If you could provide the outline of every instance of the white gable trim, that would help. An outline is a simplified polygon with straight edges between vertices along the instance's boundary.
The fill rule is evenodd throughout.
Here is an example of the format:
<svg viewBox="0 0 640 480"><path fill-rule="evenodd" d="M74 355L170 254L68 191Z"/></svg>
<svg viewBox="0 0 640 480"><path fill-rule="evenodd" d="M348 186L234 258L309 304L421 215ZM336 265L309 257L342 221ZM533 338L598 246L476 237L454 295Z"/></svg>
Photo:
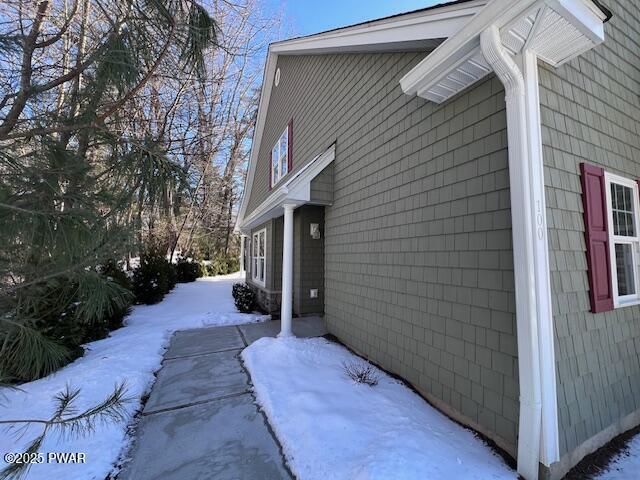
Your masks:
<svg viewBox="0 0 640 480"><path fill-rule="evenodd" d="M241 205L238 214L236 231L244 222L248 202L250 198L270 97L272 91L278 55L335 53L339 52L400 50L423 45L425 41L436 47L433 41L450 37L460 30L475 15L487 4L487 0L475 0L406 14L310 36L274 43L269 46L263 77L263 81L248 168Z"/></svg>
<svg viewBox="0 0 640 480"><path fill-rule="evenodd" d="M281 186L274 189L267 199L236 227L242 231L246 232L270 219L281 216L284 212L283 206L286 204L297 206L311 202L311 181L325 169L335 158L335 144L332 144L329 148L306 165L297 172Z"/></svg>

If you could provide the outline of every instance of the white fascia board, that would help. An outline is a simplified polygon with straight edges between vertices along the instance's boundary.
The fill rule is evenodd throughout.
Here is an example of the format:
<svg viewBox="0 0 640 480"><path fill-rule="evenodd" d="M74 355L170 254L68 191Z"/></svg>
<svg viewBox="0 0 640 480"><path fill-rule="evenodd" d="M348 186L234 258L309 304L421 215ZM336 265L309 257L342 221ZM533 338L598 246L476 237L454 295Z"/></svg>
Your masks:
<svg viewBox="0 0 640 480"><path fill-rule="evenodd" d="M246 211L247 205L251 192L251 187L253 183L262 134L264 129L265 121L277 63L277 54L273 54L269 46L263 76L262 87L253 137L253 141L251 149L247 174L245 180L242 199L234 230L236 233L240 231L238 225L242 224Z"/></svg>
<svg viewBox="0 0 640 480"><path fill-rule="evenodd" d="M607 16L589 0L549 0L547 3L558 13L573 24L580 32L592 41L596 45L604 41L604 23Z"/></svg>
<svg viewBox="0 0 640 480"><path fill-rule="evenodd" d="M432 40L450 37L460 30L463 26L487 4L487 0L469 2L407 14L311 36L273 43L269 47L263 77L262 87L244 191L236 225L242 224L246 211L255 175L255 171L277 63L278 56L286 54L327 53L365 45L374 45L395 44L423 40ZM235 231L240 231L236 226Z"/></svg>
<svg viewBox="0 0 640 480"><path fill-rule="evenodd" d="M463 27L488 1L483 0L453 5L444 7L382 20L310 36L274 43L271 50L275 53L281 53L294 54L298 52L305 53L312 51L322 51L329 49L354 47L432 39L448 38Z"/></svg>
<svg viewBox="0 0 640 480"><path fill-rule="evenodd" d="M290 204L298 206L310 202L311 191L310 187L311 181L327 167L335 158L335 144L332 144L329 148L310 162L297 172L281 186L277 187L267 198L264 202L260 205L245 219L238 222L236 227L237 231L245 231L263 223L268 220L282 215L282 205L286 204Z"/></svg>
<svg viewBox="0 0 640 480"><path fill-rule="evenodd" d="M457 65L462 59L471 54L479 47L479 35L493 24L500 27L518 17L537 4L541 4L544 0L520 0L516 3L511 0L493 0L474 17L456 34L448 39L433 52L419 63L400 80L401 87L406 94L416 95L428 85L439 79L451 70L452 65Z"/></svg>

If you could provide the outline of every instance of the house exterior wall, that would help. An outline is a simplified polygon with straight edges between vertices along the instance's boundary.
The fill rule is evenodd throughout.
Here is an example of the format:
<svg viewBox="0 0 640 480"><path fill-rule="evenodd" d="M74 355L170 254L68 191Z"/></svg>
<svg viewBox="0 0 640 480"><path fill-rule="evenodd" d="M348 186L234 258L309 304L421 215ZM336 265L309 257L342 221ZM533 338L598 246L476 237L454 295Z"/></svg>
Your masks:
<svg viewBox="0 0 640 480"><path fill-rule="evenodd" d="M504 89L493 75L441 106L402 93L398 80L426 55L426 53L347 54L278 57L282 80L272 93L247 215L265 199L269 190L269 151L289 119L293 119L293 162L295 170L336 142L336 157L333 163L333 205L324 207L325 316L330 332L368 358L411 382L421 393L453 417L485 433L510 452L515 454L519 406L518 397L516 330Z"/></svg>
<svg viewBox="0 0 640 480"><path fill-rule="evenodd" d="M324 207L320 206L305 205L294 210L293 314L300 315L323 314L324 301ZM258 304L263 310L275 315L279 315L281 303L283 230L283 217L277 217L253 229L248 239L251 243L253 234L265 228L267 237L266 275L264 288L252 280L251 244L248 248L249 267L246 274L246 280L256 293ZM320 239L313 239L310 235L310 223L318 223L321 228L322 235ZM309 292L311 288L318 289L318 298L310 298Z"/></svg>
<svg viewBox="0 0 640 480"><path fill-rule="evenodd" d="M256 300L261 309L269 313L278 313L280 309L281 293L282 244L283 222L282 216L278 219L272 219L257 227L251 230L250 234L247 239L247 249L248 259L245 279L247 284L251 286L256 294ZM253 264L252 260L253 248L253 234L263 229L266 229L266 250L265 285L263 286L253 281ZM279 263L276 259L280 259Z"/></svg>
<svg viewBox="0 0 640 480"><path fill-rule="evenodd" d="M303 205L294 211L294 274L293 309L295 314L300 315L322 314L324 310L324 206ZM310 234L310 223L316 223L320 225L321 235L319 239L313 239ZM310 289L318 289L318 298L310 298Z"/></svg>
<svg viewBox="0 0 640 480"><path fill-rule="evenodd" d="M327 205L331 204L333 201L333 163L332 163L324 169L318 176L311 181L310 188L310 198L312 203Z"/></svg>
<svg viewBox="0 0 640 480"><path fill-rule="evenodd" d="M579 164L585 162L601 166L606 170L632 179L640 177L640 7L637 1L624 0L606 3L615 15L605 27L606 39L604 44L557 69L541 66L540 75L542 127L554 321L561 453L567 466L630 425L620 420L635 413L637 423L640 406L640 306L630 306L599 314L590 313L589 291ZM608 427L610 434L594 442L588 440Z"/></svg>

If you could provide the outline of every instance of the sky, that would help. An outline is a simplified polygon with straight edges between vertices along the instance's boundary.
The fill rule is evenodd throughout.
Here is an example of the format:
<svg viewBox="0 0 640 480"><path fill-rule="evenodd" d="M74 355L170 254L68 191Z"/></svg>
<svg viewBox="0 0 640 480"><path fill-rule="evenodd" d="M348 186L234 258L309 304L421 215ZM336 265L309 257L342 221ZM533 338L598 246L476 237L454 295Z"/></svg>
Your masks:
<svg viewBox="0 0 640 480"><path fill-rule="evenodd" d="M306 35L349 25L422 8L445 2L448 0L266 0L274 8L282 8L287 25L293 35Z"/></svg>

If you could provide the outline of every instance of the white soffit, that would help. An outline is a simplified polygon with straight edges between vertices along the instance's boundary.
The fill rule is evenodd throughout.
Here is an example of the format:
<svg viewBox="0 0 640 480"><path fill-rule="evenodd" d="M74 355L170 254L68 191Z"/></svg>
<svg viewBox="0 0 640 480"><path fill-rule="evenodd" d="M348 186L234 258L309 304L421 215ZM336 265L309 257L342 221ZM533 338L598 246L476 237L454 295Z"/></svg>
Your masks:
<svg viewBox="0 0 640 480"><path fill-rule="evenodd" d="M553 66L559 66L604 41L604 28L605 14L589 0L521 0L513 7L511 0L494 0L460 32L446 41L401 80L401 85L405 93L414 94L440 104L492 72L480 50L479 34L491 25L499 26L503 45L514 57L526 49L534 51L543 60Z"/></svg>

